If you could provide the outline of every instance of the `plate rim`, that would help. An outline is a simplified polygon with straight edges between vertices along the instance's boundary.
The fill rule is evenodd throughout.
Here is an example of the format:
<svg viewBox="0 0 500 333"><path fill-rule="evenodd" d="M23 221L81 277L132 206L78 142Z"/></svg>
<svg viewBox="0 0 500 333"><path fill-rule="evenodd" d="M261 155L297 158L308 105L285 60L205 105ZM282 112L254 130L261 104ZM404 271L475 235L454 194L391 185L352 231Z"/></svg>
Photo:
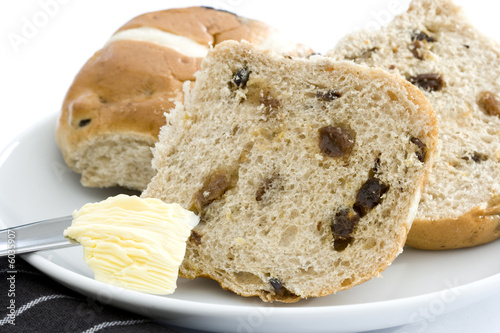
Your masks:
<svg viewBox="0 0 500 333"><path fill-rule="evenodd" d="M356 304L312 306L302 307L286 307L286 303L284 307L274 307L273 311L282 312L291 312L289 311L300 312L317 311L318 309L337 308L345 308L349 310L354 307L357 308L361 306L372 306L378 304L384 304L399 303L409 300L415 300L421 302L428 299L432 299L438 296L445 291L454 291L461 294L471 291L468 289L489 289L486 285L494 285L498 282L500 286L500 273L496 273L485 278L471 282L462 285L433 292L407 297L402 297L389 300L368 302ZM107 288L115 292L124 293L129 293L132 295L139 295L148 298L160 298L168 301L185 303L186 305L191 304L195 304L210 305L211 303L198 302L189 300L175 299L169 298L168 295L163 296L144 293L139 292L104 283L60 266L44 257L36 252L21 255L22 258L43 272L47 271L46 267L50 267L59 270L64 270L66 274L74 276L87 281L90 283L83 286L92 285ZM254 310L256 306L243 305L237 304L212 304L215 306L229 309L240 308L246 310ZM272 305L272 303L266 303L262 302L262 305Z"/></svg>

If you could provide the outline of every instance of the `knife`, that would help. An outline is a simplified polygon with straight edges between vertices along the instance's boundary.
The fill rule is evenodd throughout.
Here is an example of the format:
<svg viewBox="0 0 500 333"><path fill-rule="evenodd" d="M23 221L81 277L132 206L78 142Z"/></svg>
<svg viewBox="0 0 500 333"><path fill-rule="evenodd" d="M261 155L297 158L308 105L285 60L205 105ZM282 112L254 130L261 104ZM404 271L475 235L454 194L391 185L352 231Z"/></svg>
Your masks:
<svg viewBox="0 0 500 333"><path fill-rule="evenodd" d="M63 231L71 225L72 221L72 216L65 216L17 226L0 230L0 257L26 253L43 250L55 249L78 245L78 243L72 242L63 236Z"/></svg>

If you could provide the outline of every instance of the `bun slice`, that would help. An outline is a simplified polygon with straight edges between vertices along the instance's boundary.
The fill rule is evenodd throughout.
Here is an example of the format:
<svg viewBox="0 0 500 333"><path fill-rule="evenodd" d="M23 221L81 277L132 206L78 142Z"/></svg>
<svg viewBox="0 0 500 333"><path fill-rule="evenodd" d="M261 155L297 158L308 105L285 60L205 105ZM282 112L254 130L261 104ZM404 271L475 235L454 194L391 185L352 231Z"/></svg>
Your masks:
<svg viewBox="0 0 500 333"><path fill-rule="evenodd" d="M153 166L158 172L142 195L180 204L200 215L201 220L188 241L186 255L179 274L186 278L207 277L218 281L222 287L244 296L257 296L266 301L294 302L303 298L322 296L346 289L379 275L401 252L417 208L421 190L434 158L438 127L433 110L420 91L408 82L383 71L317 56L306 59L292 58L258 50L248 43L224 42L215 47L204 60L192 91L187 93L185 101L169 114L154 150Z"/></svg>
<svg viewBox="0 0 500 333"><path fill-rule="evenodd" d="M421 89L432 105L439 117L441 150L422 196L417 215L406 244L417 248L435 250L468 247L490 242L500 237L500 45L482 35L469 23L462 10L449 0L414 0L406 13L396 18L387 27L375 32L364 31L352 34L340 42L328 55L338 60L350 59L357 63L383 68L402 77Z"/></svg>

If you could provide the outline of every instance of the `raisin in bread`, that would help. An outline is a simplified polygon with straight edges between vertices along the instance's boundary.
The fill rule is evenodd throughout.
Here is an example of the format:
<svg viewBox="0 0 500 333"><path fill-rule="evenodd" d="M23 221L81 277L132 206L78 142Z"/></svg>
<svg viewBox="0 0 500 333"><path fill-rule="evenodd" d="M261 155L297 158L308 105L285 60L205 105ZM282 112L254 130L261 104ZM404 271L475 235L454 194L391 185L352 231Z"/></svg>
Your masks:
<svg viewBox="0 0 500 333"><path fill-rule="evenodd" d="M143 190L155 172L151 167L151 148L157 140L160 127L165 124L164 113L174 107L174 101L182 99L182 83L187 80L194 80L194 74L199 68L201 60L211 46L227 39L247 40L265 48L271 48L300 55L309 52L307 48L287 41L274 29L262 22L244 18L228 12L200 7L189 7L142 14L128 22L115 33L104 47L88 60L74 80L64 100L55 138L69 167L82 175L81 182L84 186L97 187L106 187L118 185L137 190Z"/></svg>
<svg viewBox="0 0 500 333"><path fill-rule="evenodd" d="M358 32L344 38L328 55L336 59L350 59L357 63L380 67L402 76L420 88L433 106L440 120L440 136L442 147L422 197L416 219L409 234L407 244L413 247L432 250L466 247L486 243L500 237L500 97L500 46L480 34L467 20L462 10L448 0L414 0L406 13L396 18L387 26L376 32Z"/></svg>
<svg viewBox="0 0 500 333"><path fill-rule="evenodd" d="M191 235L180 274L186 278L207 277L217 280L222 287L244 296L258 296L265 301L293 302L303 298L326 295L351 287L380 274L401 252L416 210L424 180L430 169L437 141L437 120L431 107L418 89L407 82L380 70L345 63L337 63L320 56L302 59L279 56L275 53L258 51L247 43L225 42L214 48L204 60L193 90L187 95L184 105L180 105L168 115L168 125L162 128L159 142L154 149L153 165L158 172L141 196L158 198L166 202L176 202L200 215L201 222Z"/></svg>

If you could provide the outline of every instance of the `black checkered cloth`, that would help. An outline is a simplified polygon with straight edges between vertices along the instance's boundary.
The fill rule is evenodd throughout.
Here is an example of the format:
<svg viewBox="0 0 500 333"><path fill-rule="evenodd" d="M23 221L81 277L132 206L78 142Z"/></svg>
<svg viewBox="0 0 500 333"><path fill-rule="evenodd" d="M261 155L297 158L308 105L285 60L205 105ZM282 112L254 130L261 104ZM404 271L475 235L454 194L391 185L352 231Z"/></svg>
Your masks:
<svg viewBox="0 0 500 333"><path fill-rule="evenodd" d="M194 331L180 328L168 327L153 320L109 306L77 293L57 283L33 267L19 256L15 257L15 266L9 267L8 257L0 257L0 332L20 332L24 333L33 332L45 332L64 333L68 332L95 333L119 333L144 332L167 333L197 333Z"/></svg>

